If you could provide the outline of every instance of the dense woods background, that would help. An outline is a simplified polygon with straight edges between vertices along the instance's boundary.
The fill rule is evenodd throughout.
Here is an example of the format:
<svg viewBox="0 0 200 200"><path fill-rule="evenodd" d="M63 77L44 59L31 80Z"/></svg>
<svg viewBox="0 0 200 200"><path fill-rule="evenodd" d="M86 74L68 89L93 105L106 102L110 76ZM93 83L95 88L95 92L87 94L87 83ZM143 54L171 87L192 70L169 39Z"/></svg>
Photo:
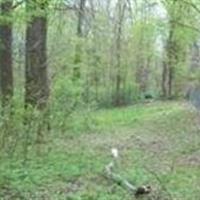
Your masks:
<svg viewBox="0 0 200 200"><path fill-rule="evenodd" d="M36 152L37 156L52 149L51 141L59 135L70 132L86 132L90 130L96 130L100 122L95 120L92 112L99 109L118 107L156 100L177 100L190 99L198 108L199 104L200 50L200 2L195 0L55 0L0 0L0 87L1 91L0 142L0 156L3 160L16 158L26 161ZM81 114L82 118L78 118Z"/></svg>
<svg viewBox="0 0 200 200"><path fill-rule="evenodd" d="M131 104L147 96L155 98L170 98L184 97L190 84L198 79L199 35L198 23L199 17L198 2L185 1L133 1L127 0L119 1L98 1L94 0L72 1L55 1L1 1L1 38L2 42L1 55L1 82L2 100L12 95L15 87L15 96L20 93L21 97L25 91L25 102L32 105L45 104L49 96L54 97L58 95L58 101L66 97L65 106L70 107L71 101L75 101L81 98L81 102L89 103L93 102L100 107ZM63 94L61 96L57 90L61 90ZM51 86L51 93L48 92Z"/></svg>

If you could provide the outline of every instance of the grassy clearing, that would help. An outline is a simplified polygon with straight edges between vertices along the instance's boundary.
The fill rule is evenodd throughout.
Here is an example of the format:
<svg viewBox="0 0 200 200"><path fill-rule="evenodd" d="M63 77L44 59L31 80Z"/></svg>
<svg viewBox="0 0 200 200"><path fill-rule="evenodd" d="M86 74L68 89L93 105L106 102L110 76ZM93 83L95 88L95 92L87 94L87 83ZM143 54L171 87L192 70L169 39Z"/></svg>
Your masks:
<svg viewBox="0 0 200 200"><path fill-rule="evenodd" d="M110 160L110 148L117 147L120 152L120 164L117 170L121 175L137 185L149 183L154 189L153 196L145 197L147 199L157 199L163 200L168 197L173 197L174 200L198 200L200 196L200 139L197 114L185 103L173 102L156 103L142 104L123 108L108 110L101 110L93 112L83 113L75 113L68 122L66 120L68 131L64 132L57 130L53 130L51 142L47 143L48 152L39 157L33 154L25 163L23 161L12 159L1 161L0 170L0 199L48 199L53 200L57 199L90 200L129 200L134 199L133 195L129 193L120 187L104 178L102 173L105 166Z"/></svg>

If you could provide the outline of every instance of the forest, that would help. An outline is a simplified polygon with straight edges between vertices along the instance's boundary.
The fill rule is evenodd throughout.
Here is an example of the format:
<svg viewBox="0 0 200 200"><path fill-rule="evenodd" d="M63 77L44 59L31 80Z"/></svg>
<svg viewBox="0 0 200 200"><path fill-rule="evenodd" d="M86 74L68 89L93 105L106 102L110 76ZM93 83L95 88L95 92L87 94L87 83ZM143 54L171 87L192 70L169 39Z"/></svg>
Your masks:
<svg viewBox="0 0 200 200"><path fill-rule="evenodd" d="M200 0L0 0L0 200L134 200L138 199L149 200L200 200L200 195L200 9Z"/></svg>

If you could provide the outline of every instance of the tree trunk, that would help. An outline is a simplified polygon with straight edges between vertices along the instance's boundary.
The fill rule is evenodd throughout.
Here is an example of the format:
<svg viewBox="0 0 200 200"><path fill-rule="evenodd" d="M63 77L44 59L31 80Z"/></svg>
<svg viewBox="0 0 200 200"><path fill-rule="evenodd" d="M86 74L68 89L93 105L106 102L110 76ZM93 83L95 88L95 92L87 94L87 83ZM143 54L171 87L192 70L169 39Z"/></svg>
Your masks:
<svg viewBox="0 0 200 200"><path fill-rule="evenodd" d="M174 24L171 24L170 26L170 30L168 39L166 47L166 57L163 65L162 82L162 87L163 97L168 99L172 98L173 94L173 84L174 80L175 66L177 65L178 61L178 55L180 51L176 39L174 38L174 34L175 28Z"/></svg>
<svg viewBox="0 0 200 200"><path fill-rule="evenodd" d="M168 76L167 78L168 74L168 71L166 62L164 60L163 64L162 75L162 96L163 98L167 98L167 89L168 91L167 86L167 80Z"/></svg>
<svg viewBox="0 0 200 200"><path fill-rule="evenodd" d="M12 23L10 17L9 19L11 13L12 7L12 0L8 1L5 1L0 4L1 10L1 17L4 19L1 21L0 28L0 77L0 82L2 101L2 105L4 106L8 105L9 101L12 98L13 94L13 78L12 59Z"/></svg>
<svg viewBox="0 0 200 200"><path fill-rule="evenodd" d="M27 1L27 12L33 12L33 9L39 9L43 13L38 16L31 16L31 21L27 24L26 33L26 62L25 79L26 77L25 86L25 102L26 106L29 105L35 106L41 109L45 107L47 103L49 95L49 88L47 67L47 49L46 45L47 41L47 19L44 4L40 4L35 0L31 1Z"/></svg>
<svg viewBox="0 0 200 200"><path fill-rule="evenodd" d="M121 90L121 84L122 80L121 73L121 46L122 28L124 17L125 7L126 3L120 0L118 2L118 18L116 28L117 26L116 41L116 84L115 95L114 104L117 106L121 105L123 102L122 103Z"/></svg>
<svg viewBox="0 0 200 200"><path fill-rule="evenodd" d="M78 41L78 42L75 49L75 55L74 64L75 64L73 72L73 76L74 80L75 80L79 79L81 75L80 68L79 64L81 63L82 45L81 46L80 41ZM84 16L84 12L86 0L80 0L78 12L78 18L77 31L77 35L80 40L83 36L83 26Z"/></svg>

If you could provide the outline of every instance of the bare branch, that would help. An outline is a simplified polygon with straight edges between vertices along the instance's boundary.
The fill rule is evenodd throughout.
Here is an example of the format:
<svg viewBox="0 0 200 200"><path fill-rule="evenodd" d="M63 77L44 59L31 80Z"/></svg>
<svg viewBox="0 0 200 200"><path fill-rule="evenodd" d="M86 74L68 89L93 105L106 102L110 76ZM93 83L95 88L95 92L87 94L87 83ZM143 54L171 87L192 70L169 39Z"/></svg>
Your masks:
<svg viewBox="0 0 200 200"><path fill-rule="evenodd" d="M191 25L183 23L179 21L171 20L170 23L175 24L182 27L193 30L194 31L200 33L200 29Z"/></svg>
<svg viewBox="0 0 200 200"><path fill-rule="evenodd" d="M200 8L198 6L191 2L189 2L186 0L182 0L182 2L190 6L200 14Z"/></svg>

